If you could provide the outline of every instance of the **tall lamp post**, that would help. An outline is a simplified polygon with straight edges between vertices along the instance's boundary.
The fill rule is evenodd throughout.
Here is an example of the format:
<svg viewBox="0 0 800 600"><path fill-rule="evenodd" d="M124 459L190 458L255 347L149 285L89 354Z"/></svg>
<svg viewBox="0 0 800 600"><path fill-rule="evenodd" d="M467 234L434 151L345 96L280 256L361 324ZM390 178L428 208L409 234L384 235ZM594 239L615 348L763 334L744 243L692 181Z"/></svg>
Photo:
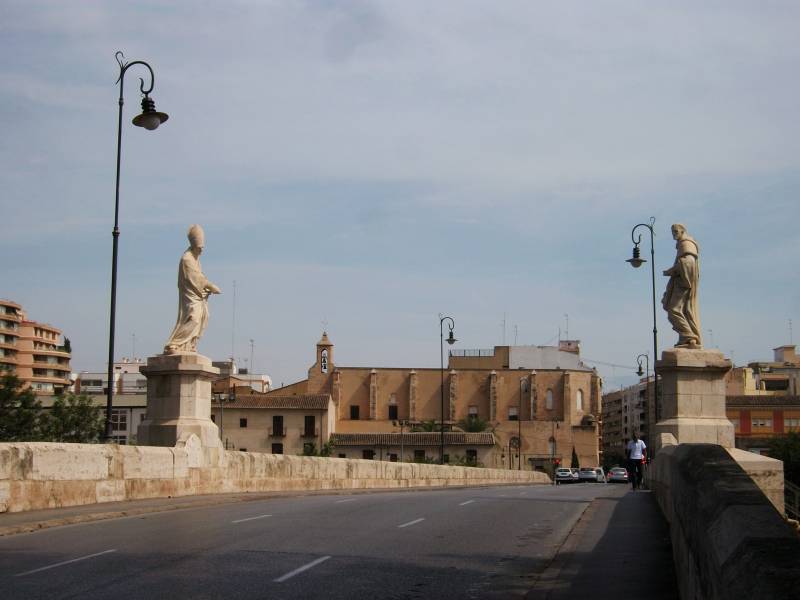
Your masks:
<svg viewBox="0 0 800 600"><path fill-rule="evenodd" d="M444 344L443 327L446 320L448 323L449 331L449 335L446 341L450 346L457 341L453 334L454 328L454 320L448 316L440 316L440 373L441 393L440 414L441 418L440 437L440 464L444 465L444 430L445 424L444 415L445 400L444 387L444 351L443 344Z"/></svg>
<svg viewBox="0 0 800 600"><path fill-rule="evenodd" d="M650 395L649 366L649 357L647 353L637 355L637 359L638 369L636 373L640 378L644 374L646 377L646 396L649 401ZM643 373L642 366L642 359L644 358L646 367ZM648 428L648 432L651 433Z"/></svg>
<svg viewBox="0 0 800 600"><path fill-rule="evenodd" d="M659 419L659 404L658 381L656 362L658 355L656 309L655 274L654 245L654 227L655 217L651 217L649 224L641 223L634 226L631 232L631 238L634 244L632 258L626 260L629 264L635 268L639 268L646 260L641 258L639 246L642 236L634 237L638 228L643 227L649 231L651 243L651 270L652 292L653 328L653 340L654 362L653 368L654 380L654 392L653 396L654 400L655 417L656 423Z"/></svg>
<svg viewBox="0 0 800 600"><path fill-rule="evenodd" d="M522 465L521 456L522 445L521 424L522 418L523 396L524 392L527 391L527 379L521 376L520 381L520 393L519 397L518 420L518 437L519 441L518 462L518 470L521 470L521 463Z"/></svg>
<svg viewBox="0 0 800 600"><path fill-rule="evenodd" d="M115 56L120 68L118 81L119 85L118 137L117 142L116 171L116 187L113 238L112 264L108 364L108 382L105 433L105 440L110 441L112 433L112 426L111 417L113 401L113 371L116 297L117 267L119 228L119 199L121 152L123 97L124 76L129 68L135 65L143 65L150 73L150 85L146 89L144 80L140 78L140 91L144 96L141 103L142 113L136 116L132 121L135 126L142 127L152 131L169 118L167 114L156 111L154 100L148 95L152 92L154 85L154 76L153 71L149 64L143 61L138 61L125 62L123 53L118 51Z"/></svg>

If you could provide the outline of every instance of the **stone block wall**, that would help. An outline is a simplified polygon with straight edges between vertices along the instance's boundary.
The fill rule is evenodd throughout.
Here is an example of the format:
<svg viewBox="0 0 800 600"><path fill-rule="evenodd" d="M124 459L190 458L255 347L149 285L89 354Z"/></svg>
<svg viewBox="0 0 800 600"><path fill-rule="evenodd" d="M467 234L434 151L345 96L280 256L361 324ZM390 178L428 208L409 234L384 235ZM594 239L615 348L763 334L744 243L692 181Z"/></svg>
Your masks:
<svg viewBox="0 0 800 600"><path fill-rule="evenodd" d="M546 474L537 472L331 458L307 457L226 451L219 448L202 448L197 436L191 435L172 448L160 447L43 443L0 443L0 513L139 499L221 493L284 491L415 488L509 484L546 484L551 482Z"/></svg>
<svg viewBox="0 0 800 600"><path fill-rule="evenodd" d="M762 491L725 448L714 444L664 445L651 467L650 485L669 524L675 565L681 598L767 600L796 597L800 586L800 539Z"/></svg>

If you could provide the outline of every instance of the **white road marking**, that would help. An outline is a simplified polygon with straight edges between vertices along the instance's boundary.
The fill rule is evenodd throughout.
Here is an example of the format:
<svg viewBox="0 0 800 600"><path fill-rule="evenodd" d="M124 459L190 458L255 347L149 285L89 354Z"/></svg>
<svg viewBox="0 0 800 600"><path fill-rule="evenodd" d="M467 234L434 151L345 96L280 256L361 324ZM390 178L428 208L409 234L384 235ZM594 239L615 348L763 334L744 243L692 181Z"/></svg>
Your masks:
<svg viewBox="0 0 800 600"><path fill-rule="evenodd" d="M281 583L291 578L324 562L332 557L328 555L317 559L290 572L278 578L273 580L273 582Z"/></svg>
<svg viewBox="0 0 800 600"><path fill-rule="evenodd" d="M460 503L459 506L464 506L475 502L474 498L473 500L470 500Z"/></svg>
<svg viewBox="0 0 800 600"><path fill-rule="evenodd" d="M242 523L243 522L255 520L270 517L273 515L267 514L264 515L261 515L232 521L232 524Z"/></svg>
<svg viewBox="0 0 800 600"><path fill-rule="evenodd" d="M398 524L398 528L404 528L416 524L425 520L424 518L418 518L418 519L399 525Z"/></svg>
<svg viewBox="0 0 800 600"><path fill-rule="evenodd" d="M17 577L29 575L61 566L111 553L116 552L116 549L111 549L105 551L57 563L43 567L28 571L16 574Z"/></svg>
<svg viewBox="0 0 800 600"><path fill-rule="evenodd" d="M336 503L341 503L354 501L357 499L353 498L351 498L347 499L337 500Z"/></svg>

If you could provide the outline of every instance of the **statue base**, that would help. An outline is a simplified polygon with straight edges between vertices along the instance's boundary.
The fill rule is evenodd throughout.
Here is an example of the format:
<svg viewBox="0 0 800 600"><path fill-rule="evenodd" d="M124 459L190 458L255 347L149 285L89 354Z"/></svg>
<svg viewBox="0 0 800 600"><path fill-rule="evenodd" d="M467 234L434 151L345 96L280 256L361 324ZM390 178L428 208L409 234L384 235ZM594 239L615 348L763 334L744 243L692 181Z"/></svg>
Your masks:
<svg viewBox="0 0 800 600"><path fill-rule="evenodd" d="M221 447L219 429L211 419L211 383L219 374L219 369L213 367L209 358L198 353L179 353L149 357L146 365L139 370L147 379L147 411L145 420L138 426L137 443L141 445L174 447L179 439L193 433L199 438L203 447Z"/></svg>
<svg viewBox="0 0 800 600"><path fill-rule="evenodd" d="M713 350L673 348L662 352L662 357L656 364L661 382L660 419L655 426L654 437L656 452L661 447L662 434L671 434L678 443L711 443L734 449L734 426L727 418L725 408L725 375L732 367L731 362L721 352Z"/></svg>

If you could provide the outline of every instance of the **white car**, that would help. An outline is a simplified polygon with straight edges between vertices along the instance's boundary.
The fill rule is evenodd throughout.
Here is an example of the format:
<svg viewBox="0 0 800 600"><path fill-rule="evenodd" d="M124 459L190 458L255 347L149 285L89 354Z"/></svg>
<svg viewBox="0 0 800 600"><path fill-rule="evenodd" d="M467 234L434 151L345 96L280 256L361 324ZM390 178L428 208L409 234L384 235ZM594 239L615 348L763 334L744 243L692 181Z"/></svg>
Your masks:
<svg viewBox="0 0 800 600"><path fill-rule="evenodd" d="M558 468L555 472L555 484L571 483L578 482L579 480L578 474L572 470L568 468Z"/></svg>

